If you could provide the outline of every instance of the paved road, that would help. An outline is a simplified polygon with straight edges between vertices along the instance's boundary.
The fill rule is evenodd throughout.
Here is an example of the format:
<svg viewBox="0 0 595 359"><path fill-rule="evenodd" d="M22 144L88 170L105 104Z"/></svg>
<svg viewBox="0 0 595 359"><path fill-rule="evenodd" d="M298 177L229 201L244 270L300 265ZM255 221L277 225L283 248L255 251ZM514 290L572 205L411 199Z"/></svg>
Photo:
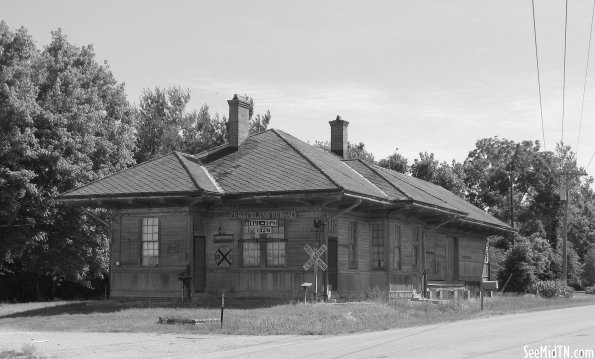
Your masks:
<svg viewBox="0 0 595 359"><path fill-rule="evenodd" d="M541 346L549 346L550 351L557 345L568 346L571 355L577 350L595 350L595 305L572 308L508 315L379 332L325 337L315 336L234 336L116 333L25 332L0 328L0 350L12 349L17 350L25 343L33 343L40 353L52 358L256 358L402 358L526 358L530 350L540 350ZM559 351L556 358L565 357Z"/></svg>

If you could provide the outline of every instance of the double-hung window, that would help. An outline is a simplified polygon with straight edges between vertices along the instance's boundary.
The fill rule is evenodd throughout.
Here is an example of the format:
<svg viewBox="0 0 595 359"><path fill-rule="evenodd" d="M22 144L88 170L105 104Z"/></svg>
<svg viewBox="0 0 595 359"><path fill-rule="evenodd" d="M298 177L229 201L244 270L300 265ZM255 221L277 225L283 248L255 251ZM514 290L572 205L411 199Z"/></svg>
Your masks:
<svg viewBox="0 0 595 359"><path fill-rule="evenodd" d="M286 249L285 220L277 219L272 219L268 220L246 220L242 222L242 242L241 246L242 252L242 266L260 266L263 264L260 257L264 256L264 264L268 267L283 267L286 263ZM262 244L266 244L266 248L262 249Z"/></svg>
<svg viewBox="0 0 595 359"><path fill-rule="evenodd" d="M142 266L157 266L159 257L159 217L146 217L142 219L142 226L141 230L142 236Z"/></svg>
<svg viewBox="0 0 595 359"><path fill-rule="evenodd" d="M372 269L385 269L385 252L384 247L385 243L384 236L384 223L371 223L372 237Z"/></svg>

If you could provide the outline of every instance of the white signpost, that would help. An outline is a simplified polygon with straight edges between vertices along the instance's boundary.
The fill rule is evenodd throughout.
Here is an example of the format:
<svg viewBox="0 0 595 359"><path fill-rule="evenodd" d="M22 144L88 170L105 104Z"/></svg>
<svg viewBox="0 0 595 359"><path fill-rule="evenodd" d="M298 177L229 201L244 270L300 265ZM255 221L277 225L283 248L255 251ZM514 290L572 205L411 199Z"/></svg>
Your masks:
<svg viewBox="0 0 595 359"><path fill-rule="evenodd" d="M315 290L316 298L318 298L318 269L319 267L322 271L326 271L328 267L327 265L321 257L328 248L323 244L318 248L314 249L307 244L303 247L310 257L303 266L304 270L307 271L314 265L315 285Z"/></svg>

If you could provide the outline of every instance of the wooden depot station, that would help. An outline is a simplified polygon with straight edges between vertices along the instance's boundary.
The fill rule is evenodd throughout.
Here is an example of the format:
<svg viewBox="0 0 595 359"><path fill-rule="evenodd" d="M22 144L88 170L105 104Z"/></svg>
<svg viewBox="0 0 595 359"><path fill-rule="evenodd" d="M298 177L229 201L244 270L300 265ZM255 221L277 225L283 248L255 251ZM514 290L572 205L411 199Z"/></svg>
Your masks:
<svg viewBox="0 0 595 359"><path fill-rule="evenodd" d="M316 148L276 128L249 137L249 104L244 97L236 95L229 102L229 136L227 144L197 155L175 152L150 160L60 195L59 200L73 206L106 208L111 210L110 272L110 293L112 298L180 298L183 280L188 297L197 300L225 291L227 296L261 298L298 298L302 293L300 285L305 282L317 283L319 292L332 291L333 296L362 296L368 289L395 290L422 290L424 273L428 284L477 286L481 280L487 236L512 231L508 225L439 186L356 159L348 159L347 122L338 117L331 123L331 152ZM305 250L306 246L321 252L318 259L327 265L326 271L319 270L317 281L311 267L323 266Z"/></svg>

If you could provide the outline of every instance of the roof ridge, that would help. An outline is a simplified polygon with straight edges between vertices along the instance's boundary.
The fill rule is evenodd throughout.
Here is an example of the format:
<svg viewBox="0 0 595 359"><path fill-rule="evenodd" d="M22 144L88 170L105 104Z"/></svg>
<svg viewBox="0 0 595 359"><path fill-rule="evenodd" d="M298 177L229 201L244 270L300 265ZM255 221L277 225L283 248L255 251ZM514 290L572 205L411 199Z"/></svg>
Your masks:
<svg viewBox="0 0 595 359"><path fill-rule="evenodd" d="M421 188L410 182L400 178L397 178L400 180L412 186L434 198L438 199L439 201L444 203L457 209L465 213L468 213L453 205L439 197ZM415 179L429 183L432 183L418 178ZM392 171L396 173L398 173L398 172L380 167L386 170ZM442 186L438 186L445 190ZM374 165L378 167L380 166L376 165ZM449 193L450 191L447 190ZM410 177L413 178L415 177Z"/></svg>
<svg viewBox="0 0 595 359"><path fill-rule="evenodd" d="M141 163L137 163L131 166L118 171L103 177L98 178L90 182L79 187L77 187L59 194L58 194L57 198L67 194L71 192L77 191L81 189L89 186L95 183L130 170L150 162L152 162L172 154L171 152L170 152L150 159Z"/></svg>
<svg viewBox="0 0 595 359"><path fill-rule="evenodd" d="M183 159L180 157L184 154L182 152L174 151L173 153L188 175L193 183L197 188L200 191L204 192L204 189L202 189L194 177L191 173Z"/></svg>
<svg viewBox="0 0 595 359"><path fill-rule="evenodd" d="M381 178L394 188L405 196L412 200L412 196L409 195L390 181L382 174L375 168L361 160L362 159L356 159L362 164L367 167L375 173Z"/></svg>
<svg viewBox="0 0 595 359"><path fill-rule="evenodd" d="M349 160L341 160L344 164L362 178L368 183L374 187L380 192L383 194L390 200L390 196L380 188L359 172L354 168L346 164L345 162L352 161L352 159L347 159ZM363 163L363 161L362 161L358 158L359 159L354 159L358 161L359 161Z"/></svg>
<svg viewBox="0 0 595 359"><path fill-rule="evenodd" d="M278 132L282 132L282 131L274 129L270 129L270 131L274 133L285 142L289 146L302 157L322 174L334 185L343 191L346 190L341 186L333 179L323 170L318 166L307 156L299 150L292 144L282 135Z"/></svg>
<svg viewBox="0 0 595 359"><path fill-rule="evenodd" d="M217 189L219 193L225 193L225 192L216 180L204 165L200 159L193 155L189 154L179 151L174 151L178 159L196 187L203 192L205 191L198 183L198 182L190 170L182 157L186 158L186 156L190 157L199 162L194 164L197 164Z"/></svg>

